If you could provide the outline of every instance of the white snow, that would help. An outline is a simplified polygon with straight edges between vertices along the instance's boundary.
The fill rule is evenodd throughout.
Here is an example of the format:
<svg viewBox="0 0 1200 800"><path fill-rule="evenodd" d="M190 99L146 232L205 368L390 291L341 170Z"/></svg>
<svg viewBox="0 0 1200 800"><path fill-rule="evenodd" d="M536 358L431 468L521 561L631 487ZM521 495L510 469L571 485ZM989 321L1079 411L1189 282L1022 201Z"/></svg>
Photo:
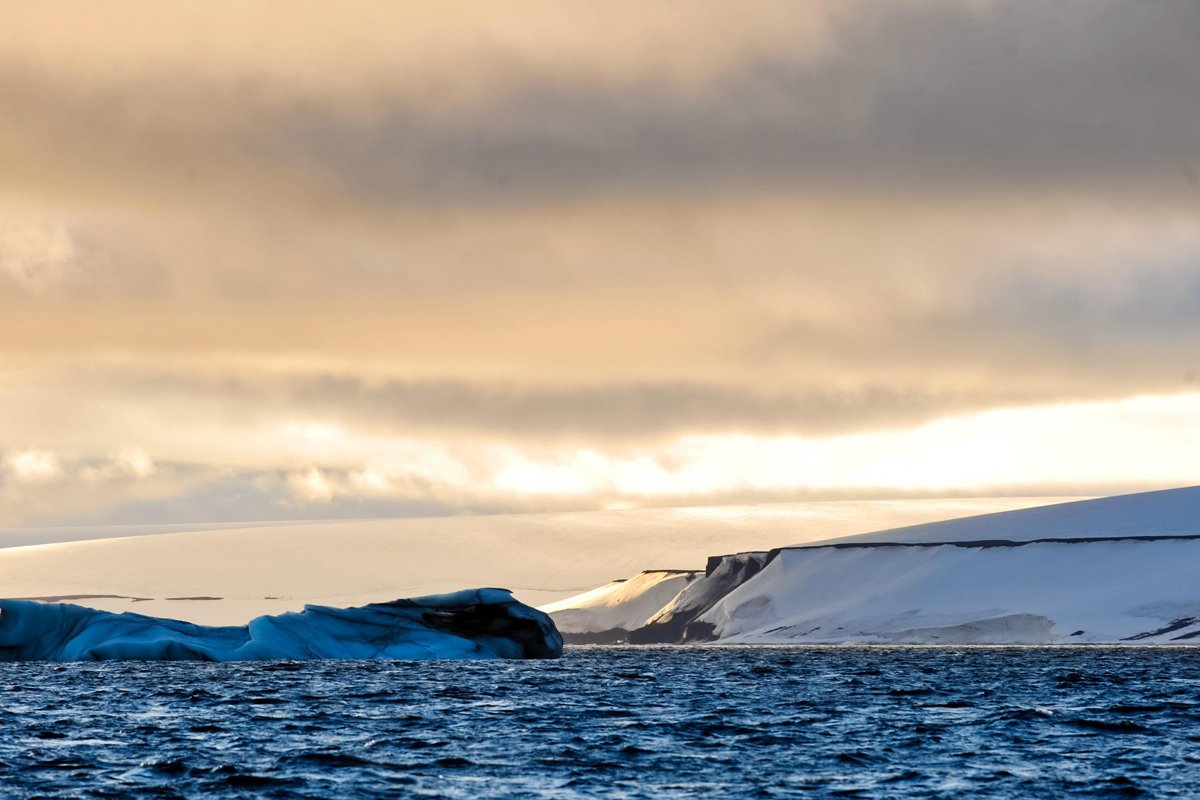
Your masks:
<svg viewBox="0 0 1200 800"><path fill-rule="evenodd" d="M596 589L558 602L542 606L541 610L551 615L559 630L565 633L591 633L618 629L631 630L642 626L678 595L681 590L697 576L696 572L664 571L652 572L642 573L628 580L614 581Z"/></svg>
<svg viewBox="0 0 1200 800"><path fill-rule="evenodd" d="M969 642L1110 642L1139 637L1137 641L1197 641L1188 635L1200 631L1200 540L1168 537L1200 536L1200 486L1128 495L946 521L834 540L848 546L876 543L1031 542L1020 546L852 546L785 549L756 576L729 593L698 619L715 626L713 634L723 640L773 642L820 641Z"/></svg>
<svg viewBox="0 0 1200 800"><path fill-rule="evenodd" d="M770 553L759 551L722 556L711 569L706 569L705 574L685 587L660 610L648 619L648 625L669 627L683 624L712 607L734 588L757 573L767 561Z"/></svg>
<svg viewBox="0 0 1200 800"><path fill-rule="evenodd" d="M989 642L1113 642L1166 627L1173 622L1195 617L1195 622L1143 641L1166 641L1200 629L1200 540L1118 541L1094 543L1037 543L1014 547L905 546L862 548L812 548L783 550L762 572L724 597L699 620L715 625L715 635L726 642Z"/></svg>
<svg viewBox="0 0 1200 800"><path fill-rule="evenodd" d="M768 549L783 542L807 541L981 511L990 511L1050 502L1053 498L991 498L899 501L857 501L704 508L676 508L595 512L281 524L157 534L63 542L65 534L83 538L95 530L51 531L56 543L0 549L0 597L60 598L102 609L143 613L212 624L241 624L255 616L297 610L307 603L350 606L482 586L503 586L528 605L552 603L647 569L703 569L709 554Z"/></svg>
<svg viewBox="0 0 1200 800"><path fill-rule="evenodd" d="M1200 643L1200 539L1170 538L1200 536L1200 487L1189 487L997 513L824 540L775 552L724 556L708 574L697 577L648 619L648 627L629 636L631 641L676 641L709 638L733 642L772 642L1037 643L1056 642L1175 641ZM561 609L584 604L581 599L556 604ZM750 562L767 563L756 575Z"/></svg>

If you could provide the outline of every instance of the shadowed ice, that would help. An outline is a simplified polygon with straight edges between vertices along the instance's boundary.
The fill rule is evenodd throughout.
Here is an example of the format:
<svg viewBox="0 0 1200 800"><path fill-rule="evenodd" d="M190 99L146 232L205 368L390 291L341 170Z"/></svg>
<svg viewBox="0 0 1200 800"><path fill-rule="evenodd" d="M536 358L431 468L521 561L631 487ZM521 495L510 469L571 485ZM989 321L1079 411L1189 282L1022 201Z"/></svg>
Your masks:
<svg viewBox="0 0 1200 800"><path fill-rule="evenodd" d="M562 638L547 615L514 600L510 592L502 589L477 589L344 609L310 605L300 612L258 617L243 626L214 627L129 613L115 613L66 604L0 599L0 661L198 660L215 661L342 659L420 659L557 658L562 652Z"/></svg>

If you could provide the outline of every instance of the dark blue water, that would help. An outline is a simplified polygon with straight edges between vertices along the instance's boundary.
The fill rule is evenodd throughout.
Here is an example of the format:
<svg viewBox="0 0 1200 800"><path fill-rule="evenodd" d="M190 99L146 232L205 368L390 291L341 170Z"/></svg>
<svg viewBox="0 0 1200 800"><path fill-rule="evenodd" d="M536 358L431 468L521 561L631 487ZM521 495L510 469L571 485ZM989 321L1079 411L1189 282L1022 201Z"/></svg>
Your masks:
<svg viewBox="0 0 1200 800"><path fill-rule="evenodd" d="M0 664L0 797L9 798L245 797L250 798L495 797L927 797L1200 796L1200 649L1106 648L575 648L554 662L338 662L222 664L178 663Z"/></svg>

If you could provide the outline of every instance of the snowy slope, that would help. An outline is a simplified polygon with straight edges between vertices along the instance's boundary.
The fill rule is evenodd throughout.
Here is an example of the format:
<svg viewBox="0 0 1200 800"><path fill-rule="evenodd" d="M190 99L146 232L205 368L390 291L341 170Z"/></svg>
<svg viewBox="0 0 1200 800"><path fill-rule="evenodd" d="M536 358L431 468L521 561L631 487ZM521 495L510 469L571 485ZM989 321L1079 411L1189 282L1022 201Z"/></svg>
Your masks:
<svg viewBox="0 0 1200 800"><path fill-rule="evenodd" d="M1055 505L907 527L778 551L759 574L736 587L691 624L690 634L732 641L787 642L1031 642L1200 641L1200 488L1191 487Z"/></svg>
<svg viewBox="0 0 1200 800"><path fill-rule="evenodd" d="M1033 505L1049 498L975 500L861 501L730 507L308 523L144 535L0 549L0 598L54 598L111 610L129 610L211 624L240 624L255 616L299 609L306 603L346 606L486 586L511 588L519 600L534 605L554 602L648 569L702 569L709 554L771 548L782 542L809 541L961 514Z"/></svg>
<svg viewBox="0 0 1200 800"><path fill-rule="evenodd" d="M734 554L710 558L704 575L691 582L647 621L641 629L631 632L630 641L636 644L662 643L683 640L688 625L710 609L735 588L757 575L768 561L771 553L759 551Z"/></svg>
<svg viewBox="0 0 1200 800"><path fill-rule="evenodd" d="M1198 641L1187 637L1200 635L1200 540L1114 541L1078 543L1039 543L998 547L928 546L784 549L756 576L734 590L698 619L712 626L713 637L732 642L976 642L980 643L1113 642L1139 637L1138 642Z"/></svg>
<svg viewBox="0 0 1200 800"><path fill-rule="evenodd" d="M711 557L705 571L627 638L634 643L710 641L759 642L957 642L1002 643L1168 641L1200 643L1200 488L1189 487L975 516L814 542L795 547Z"/></svg>
<svg viewBox="0 0 1200 800"><path fill-rule="evenodd" d="M627 580L614 581L590 592L544 606L540 610L549 614L563 634L614 632L627 631L644 626L650 618L673 600L699 573L692 571L647 571Z"/></svg>

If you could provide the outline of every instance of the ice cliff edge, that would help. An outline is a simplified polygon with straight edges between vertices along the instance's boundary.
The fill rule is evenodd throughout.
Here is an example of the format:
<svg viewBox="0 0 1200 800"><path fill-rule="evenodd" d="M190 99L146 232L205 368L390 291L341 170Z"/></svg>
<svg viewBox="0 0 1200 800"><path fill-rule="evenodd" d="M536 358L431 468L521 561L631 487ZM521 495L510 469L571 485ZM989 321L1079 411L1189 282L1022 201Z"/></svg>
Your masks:
<svg viewBox="0 0 1200 800"><path fill-rule="evenodd" d="M1200 486L1022 509L754 552L713 556L704 571L685 580L652 572L545 606L571 644L599 641L638 644L718 642L741 644L1029 644L1074 643L1200 644Z"/></svg>
<svg viewBox="0 0 1200 800"><path fill-rule="evenodd" d="M214 627L130 613L113 613L75 605L18 600L0 600L0 661L198 660L207 661L342 659L417 659L556 658L562 654L562 638L548 615L516 601L508 590L485 588L374 604L346 609L309 605L299 612L257 617L244 626Z"/></svg>

